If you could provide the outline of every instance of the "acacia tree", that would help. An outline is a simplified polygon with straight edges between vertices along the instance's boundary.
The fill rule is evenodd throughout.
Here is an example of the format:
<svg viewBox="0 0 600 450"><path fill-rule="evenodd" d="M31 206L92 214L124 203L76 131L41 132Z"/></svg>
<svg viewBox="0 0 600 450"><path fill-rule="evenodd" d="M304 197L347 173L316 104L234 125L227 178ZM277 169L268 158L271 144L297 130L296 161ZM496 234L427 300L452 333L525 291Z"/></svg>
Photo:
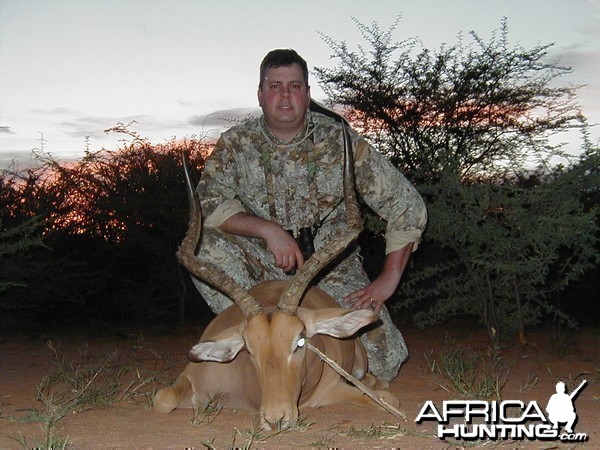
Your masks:
<svg viewBox="0 0 600 450"><path fill-rule="evenodd" d="M44 242L50 249L41 249L32 258L36 263L25 276L26 289L13 289L2 300L0 308L30 316L73 318L81 316L143 322L184 320L191 283L188 275L176 261L175 252L186 230L188 215L181 159L182 151L187 153L192 163L193 176L198 179L210 147L206 141L195 139L152 146L145 139L137 138L122 149L111 151L87 152L78 162L62 163L43 153L38 154L38 167L0 177L0 186L7 187L0 192L0 203L7 204L0 215L6 222L17 222L34 215L44 218Z"/></svg>
<svg viewBox="0 0 600 450"><path fill-rule="evenodd" d="M554 300L555 296L600 261L598 249L598 208L586 209L581 199L584 185L593 185L592 180L600 181L597 171L585 170L600 162L600 152L596 151L568 170L558 166L549 174L544 172L530 173L526 179L464 181L457 176L444 176L435 186L427 185L430 202L429 206L430 220L427 237L445 257L430 261L401 289L399 307L406 307L419 301L436 300L434 305L416 314L415 321L422 325L438 323L455 315L476 314L485 325L491 340L497 343L501 334L508 335L518 331L523 343L527 326L533 325L549 314L557 320L571 325L575 323ZM585 307L588 300L582 299L580 306Z"/></svg>
<svg viewBox="0 0 600 450"><path fill-rule="evenodd" d="M0 218L0 293L8 291L9 288L22 287L26 286L22 280L25 272L28 272L27 266L30 262L27 257L31 249L44 246L40 231L41 226L38 219L34 217L27 220L23 223L9 228L4 226ZM0 311L4 308L0 302Z"/></svg>
<svg viewBox="0 0 600 450"><path fill-rule="evenodd" d="M527 49L509 43L506 19L487 42L471 31L472 42L468 45L461 34L457 45L443 45L439 50L419 49L418 40L413 38L397 43L392 40L398 20L385 33L375 23L369 27L355 21L371 49L351 51L345 43L323 36L339 63L334 68L315 68L316 74L330 100L348 108L350 118L400 169L414 177L431 179L448 170L463 177L505 173L527 163L546 163L548 159L561 153L562 143L551 144L550 136L556 133L585 126L585 120L575 103L577 86L555 85L556 79L571 72L570 68L546 60L552 44Z"/></svg>
<svg viewBox="0 0 600 450"><path fill-rule="evenodd" d="M579 170L551 169L551 158L564 155L563 144L554 140L556 134L577 128L585 129L586 123L575 102L576 86L558 86L555 79L570 72L569 68L546 62L549 44L528 49L509 45L507 22L503 21L501 28L486 42L473 32L471 44L467 45L462 35L455 46L444 45L437 51L418 49L417 38L393 43L392 36L397 22L385 33L375 24L369 27L356 22L371 50L352 51L343 43L324 36L339 64L333 68L316 68L316 74L332 102L346 106L349 117L394 164L415 182L428 203L430 220L418 266L402 284L397 309L419 303L429 306L414 318L422 325L437 323L453 315L476 314L485 325L491 340L496 344L502 335L518 329L524 339L525 327L538 321L548 312L566 318L550 301L551 296L590 268L598 257L596 211L584 210L581 202L582 182L591 173ZM597 149L584 139L582 147L586 152L580 167L597 157Z"/></svg>

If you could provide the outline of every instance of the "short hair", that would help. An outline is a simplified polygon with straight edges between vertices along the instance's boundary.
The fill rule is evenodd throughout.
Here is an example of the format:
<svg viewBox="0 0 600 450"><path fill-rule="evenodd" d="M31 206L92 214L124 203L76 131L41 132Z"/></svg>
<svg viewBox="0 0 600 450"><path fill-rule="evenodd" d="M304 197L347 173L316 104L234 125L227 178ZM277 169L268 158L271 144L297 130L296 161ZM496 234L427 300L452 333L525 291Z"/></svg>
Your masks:
<svg viewBox="0 0 600 450"><path fill-rule="evenodd" d="M269 52L263 59L260 66L259 90L262 86L262 83L265 78L267 69L272 68L276 68L284 66L290 66L295 63L299 64L302 69L304 77L304 80L308 86L308 69L306 61L293 49L276 49Z"/></svg>

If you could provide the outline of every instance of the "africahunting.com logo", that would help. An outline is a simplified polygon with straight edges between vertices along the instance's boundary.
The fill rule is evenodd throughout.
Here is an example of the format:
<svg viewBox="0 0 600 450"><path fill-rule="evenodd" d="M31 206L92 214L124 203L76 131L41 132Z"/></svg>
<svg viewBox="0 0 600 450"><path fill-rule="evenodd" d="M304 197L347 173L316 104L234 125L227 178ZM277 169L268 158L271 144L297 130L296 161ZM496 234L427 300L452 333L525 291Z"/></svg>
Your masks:
<svg viewBox="0 0 600 450"><path fill-rule="evenodd" d="M567 394L565 384L561 382L556 383L556 392L550 397L544 413L536 401L524 402L519 400L493 401L471 400L455 400L443 401L440 409L431 401L426 401L416 419L417 424L427 421L437 421L437 438L444 439L449 438L467 440L498 440L502 439L513 440L559 440L569 442L584 442L588 440L587 433L576 433L574 429L577 419L574 401L586 383L585 379L572 393Z"/></svg>

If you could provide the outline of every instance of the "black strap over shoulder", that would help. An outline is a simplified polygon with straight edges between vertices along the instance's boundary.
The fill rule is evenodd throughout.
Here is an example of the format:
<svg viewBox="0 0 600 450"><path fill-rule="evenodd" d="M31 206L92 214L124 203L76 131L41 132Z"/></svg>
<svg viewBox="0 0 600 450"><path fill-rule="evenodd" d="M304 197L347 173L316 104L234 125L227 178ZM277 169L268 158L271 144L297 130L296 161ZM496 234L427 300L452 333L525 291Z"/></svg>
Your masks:
<svg viewBox="0 0 600 450"><path fill-rule="evenodd" d="M341 124L342 128L344 156L346 163L350 169L348 173L352 174L350 184L354 190L355 188L353 172L354 174L354 145L349 130L350 126L347 120L341 115L336 112L311 98L309 106L310 111L322 114L332 118ZM315 230L318 230L327 218L344 200L342 197L339 202L322 218L320 222L315 225Z"/></svg>
<svg viewBox="0 0 600 450"><path fill-rule="evenodd" d="M349 126L349 124L344 117L333 110L318 102L311 98L309 106L309 110L313 112L319 113L330 117L339 122L344 123L344 125Z"/></svg>

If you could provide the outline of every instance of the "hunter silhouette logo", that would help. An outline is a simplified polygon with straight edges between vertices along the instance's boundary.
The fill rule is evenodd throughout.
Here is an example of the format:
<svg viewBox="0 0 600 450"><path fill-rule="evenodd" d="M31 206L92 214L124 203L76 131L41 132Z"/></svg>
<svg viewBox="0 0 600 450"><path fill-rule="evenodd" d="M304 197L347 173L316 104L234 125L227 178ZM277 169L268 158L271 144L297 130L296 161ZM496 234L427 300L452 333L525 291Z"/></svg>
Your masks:
<svg viewBox="0 0 600 450"><path fill-rule="evenodd" d="M557 382L556 393L551 396L547 404L545 414L536 401L525 402L518 400L490 401L476 400L445 400L439 408L431 401L426 401L417 417L416 422L437 421L437 436L441 439L451 438L469 440L501 439L522 440L557 440L569 442L584 442L588 440L587 433L575 433L574 428L577 418L574 401L588 381L584 381L568 395L564 382ZM564 431L559 430L564 423Z"/></svg>
<svg viewBox="0 0 600 450"><path fill-rule="evenodd" d="M577 416L573 402L575 398L587 382L585 379L571 394L566 394L566 388L565 383L559 381L556 385L556 393L551 396L546 409L549 420L552 422L554 430L559 428L559 423L566 423L565 430L568 433L572 434L574 425L577 420Z"/></svg>

